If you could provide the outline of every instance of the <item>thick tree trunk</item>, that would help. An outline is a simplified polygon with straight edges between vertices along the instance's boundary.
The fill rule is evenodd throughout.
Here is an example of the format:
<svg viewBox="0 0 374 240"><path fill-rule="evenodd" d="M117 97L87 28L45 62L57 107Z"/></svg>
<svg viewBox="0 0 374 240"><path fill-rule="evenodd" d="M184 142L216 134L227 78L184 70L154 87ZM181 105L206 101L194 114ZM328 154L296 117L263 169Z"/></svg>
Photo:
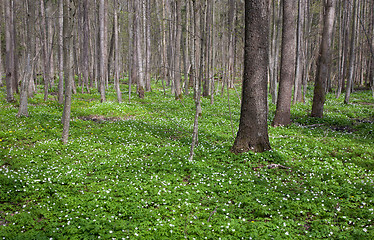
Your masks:
<svg viewBox="0 0 374 240"><path fill-rule="evenodd" d="M283 126L291 124L290 114L290 110L292 97L292 89L294 81L295 75L296 42L296 33L295 29L296 25L296 9L297 4L296 0L284 0L283 5L283 28L282 37L281 58L280 81L278 97L277 105L273 126Z"/></svg>
<svg viewBox="0 0 374 240"><path fill-rule="evenodd" d="M335 12L336 0L328 0L325 4L323 23L323 30L321 42L320 47L320 52L319 56L317 60L317 69L315 82L313 102L311 116L321 118L323 117L323 108L325 100L326 89L326 85L328 77L331 61L331 51L330 51L332 40L334 20L335 20Z"/></svg>
<svg viewBox="0 0 374 240"><path fill-rule="evenodd" d="M267 106L267 83L268 53L269 41L268 43L269 30L268 1L264 0L245 0L245 38L243 86L241 112L239 128L232 150L235 154L249 151L260 152L270 150L270 146L267 125L267 117L268 113Z"/></svg>
<svg viewBox="0 0 374 240"><path fill-rule="evenodd" d="M32 77L33 63L36 59L31 60L32 56L31 57L32 51L31 30L30 26L32 26L31 20L31 15L29 10L31 5L30 0L26 0L25 4L26 12L26 25L25 23L26 31L26 49L25 66L24 75L21 86L20 97L20 101L19 110L17 116L19 117L24 116L28 116L28 108L27 104L28 100L28 93L29 83Z"/></svg>

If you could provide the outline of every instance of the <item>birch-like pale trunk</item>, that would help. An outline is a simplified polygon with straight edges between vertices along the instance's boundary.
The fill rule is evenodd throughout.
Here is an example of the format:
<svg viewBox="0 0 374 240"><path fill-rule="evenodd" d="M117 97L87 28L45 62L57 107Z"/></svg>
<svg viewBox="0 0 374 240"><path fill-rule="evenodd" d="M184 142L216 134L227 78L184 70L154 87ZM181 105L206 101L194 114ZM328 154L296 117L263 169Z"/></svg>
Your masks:
<svg viewBox="0 0 374 240"><path fill-rule="evenodd" d="M117 96L117 100L120 104L122 101L122 97L120 89L119 80L120 76L119 75L119 46L118 27L118 18L117 9L118 5L117 0L114 0L114 22L113 20L114 28L114 84Z"/></svg>
<svg viewBox="0 0 374 240"><path fill-rule="evenodd" d="M354 75L355 57L356 57L355 48L356 35L357 15L357 0L353 0L352 5L353 3L353 8L351 18L352 18L351 23L352 21L351 30L350 48L349 57L349 75L347 83L345 97L344 102L345 104L349 104L349 102Z"/></svg>
<svg viewBox="0 0 374 240"><path fill-rule="evenodd" d="M99 33L100 37L99 38L100 52L99 56L100 78L100 98L101 102L105 102L106 100L105 91L105 87L107 75L105 70L106 56L106 48L105 37L106 33L105 22L105 0L99 0Z"/></svg>

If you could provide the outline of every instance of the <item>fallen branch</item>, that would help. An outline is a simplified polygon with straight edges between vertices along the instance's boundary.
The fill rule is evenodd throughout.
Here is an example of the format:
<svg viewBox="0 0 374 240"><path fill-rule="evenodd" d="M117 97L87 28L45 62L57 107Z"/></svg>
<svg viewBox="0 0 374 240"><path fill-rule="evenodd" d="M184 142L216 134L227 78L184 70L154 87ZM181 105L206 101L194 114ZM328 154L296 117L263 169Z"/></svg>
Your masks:
<svg viewBox="0 0 374 240"><path fill-rule="evenodd" d="M265 166L269 169L279 168L286 169L290 169L290 167L288 167L278 164L272 164Z"/></svg>
<svg viewBox="0 0 374 240"><path fill-rule="evenodd" d="M217 207L217 205L214 210L210 215L207 221L208 222L209 222L213 214L216 213Z"/></svg>

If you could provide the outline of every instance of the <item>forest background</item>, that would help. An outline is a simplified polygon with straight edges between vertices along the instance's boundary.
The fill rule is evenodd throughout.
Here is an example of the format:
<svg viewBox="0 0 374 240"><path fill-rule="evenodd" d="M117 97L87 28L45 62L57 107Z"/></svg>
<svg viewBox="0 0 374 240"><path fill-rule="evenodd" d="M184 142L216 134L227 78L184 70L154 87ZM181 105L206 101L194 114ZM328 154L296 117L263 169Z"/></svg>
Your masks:
<svg viewBox="0 0 374 240"><path fill-rule="evenodd" d="M373 2L364 0L340 1L277 0L261 2L258 13L265 12L264 22L255 17L255 1L118 1L44 1L22 1L4 0L1 5L1 37L0 68L2 92L1 129L1 199L0 220L3 237L18 239L27 238L78 238L87 234L87 238L101 237L209 237L306 237L322 238L334 236L353 238L367 238L373 235L373 226L370 220L373 213L373 165L374 23ZM265 139L247 139L243 145L240 135L244 128L246 99L263 103L249 123L262 122L262 126L249 128L251 134L266 133ZM247 83L255 82L253 76L246 71L257 64L263 74L258 83L267 88L248 87L256 93L242 100L240 90L245 96ZM245 34L250 29L263 29L265 41L248 41L253 34ZM256 49L257 43L265 47L264 58L254 61L259 54L247 54L244 49ZM269 152L234 155L232 152ZM179 195L190 196L182 201ZM91 214L98 208L101 214ZM92 206L85 201L98 202Z"/></svg>

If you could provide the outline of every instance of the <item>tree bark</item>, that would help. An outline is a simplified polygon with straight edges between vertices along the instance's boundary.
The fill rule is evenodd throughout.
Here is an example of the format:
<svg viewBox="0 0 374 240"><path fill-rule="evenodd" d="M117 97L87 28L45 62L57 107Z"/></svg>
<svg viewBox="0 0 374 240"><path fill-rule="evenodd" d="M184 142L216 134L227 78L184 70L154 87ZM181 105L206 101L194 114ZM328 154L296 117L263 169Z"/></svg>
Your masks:
<svg viewBox="0 0 374 240"><path fill-rule="evenodd" d="M26 12L26 22L25 26L26 30L26 50L25 65L24 76L21 84L20 99L19 111L18 112L17 117L25 116L29 116L28 112L28 108L27 104L28 100L28 89L30 80L32 76L33 65L30 61L34 62L35 59L31 60L32 49L31 44L32 44L31 37L31 28L30 30L31 22L31 15L29 11L30 5L31 5L30 0L26 0L25 4Z"/></svg>
<svg viewBox="0 0 374 240"><path fill-rule="evenodd" d="M295 77L295 69L296 47L296 33L295 29L296 25L296 16L295 12L297 4L296 5L296 0L283 0L283 30L282 35L281 58L280 80L278 98L276 111L274 120L272 124L274 126L283 126L291 124L290 114L290 110L292 98L292 89Z"/></svg>
<svg viewBox="0 0 374 240"><path fill-rule="evenodd" d="M63 44L64 40L63 29L63 13L64 0L59 0L59 10L58 14L59 34L59 46L58 44L59 50L58 54L59 60L59 74L58 93L58 102L59 104L63 104L63 94L64 74L64 53Z"/></svg>
<svg viewBox="0 0 374 240"><path fill-rule="evenodd" d="M47 25L47 20L46 22L47 17L45 11L45 5L44 0L40 0L40 4L41 22L40 29L42 41L43 62L43 69L44 89L44 101L47 101L48 97L48 89L50 81L49 56L48 45L47 34L48 36Z"/></svg>
<svg viewBox="0 0 374 240"><path fill-rule="evenodd" d="M322 36L320 47L320 52L317 61L317 69L315 82L313 102L311 116L321 118L323 117L323 108L325 100L326 89L326 85L328 77L331 62L331 51L330 51L332 39L333 32L333 28L335 17L335 12L336 0L327 0L324 7L323 27L323 31Z"/></svg>
<svg viewBox="0 0 374 240"><path fill-rule="evenodd" d="M180 1L176 0L178 1L175 1L176 23L176 33L175 42L174 63L174 77L175 95L175 99L178 100L182 98L181 83L181 59L180 55L181 51L181 37L182 33L181 24L181 10Z"/></svg>
<svg viewBox="0 0 374 240"><path fill-rule="evenodd" d="M105 0L99 0L99 32L100 36L99 40L100 50L99 58L100 74L100 98L101 102L105 102L106 101L105 92L105 87L106 79L107 75L105 70L106 56L106 47L105 38L106 33L105 30L106 30L105 23Z"/></svg>
<svg viewBox="0 0 374 240"><path fill-rule="evenodd" d="M13 92L14 92L13 85L15 84L13 84L16 78L16 73L14 63L15 52L14 51L14 42L12 38L12 31L14 30L13 25L13 21L11 12L13 11L12 6L13 8L13 0L4 0L5 20L5 38L6 52L5 57L6 79L6 88L7 96L6 98L8 102L12 102L14 101L14 97Z"/></svg>
<svg viewBox="0 0 374 240"><path fill-rule="evenodd" d="M71 48L72 36L72 23L70 5L70 0L64 0L63 10L64 14L63 24L64 44L63 42L64 50L64 66L65 88L65 99L63 113L62 122L63 126L62 139L62 143L65 144L68 142L70 124L71 108L72 83L73 79L72 70L73 56L73 52Z"/></svg>
<svg viewBox="0 0 374 240"><path fill-rule="evenodd" d="M137 74L138 78L137 87L137 91L139 98L143 99L145 95L145 89L144 72L142 48L141 35L141 22L140 18L141 12L141 3L142 2L138 1L134 4L136 8L135 10L136 26L134 34L136 35L136 45L137 57L138 69Z"/></svg>
<svg viewBox="0 0 374 240"><path fill-rule="evenodd" d="M114 28L114 83L117 96L117 100L120 104L122 101L122 97L120 89L119 80L120 76L119 75L119 48L118 29L118 18L117 9L118 5L117 0L115 0L114 3L114 22L113 20Z"/></svg>
<svg viewBox="0 0 374 240"><path fill-rule="evenodd" d="M239 128L234 144L232 148L232 152L239 153L250 151L259 152L270 150L270 146L267 125L267 117L268 113L267 106L267 83L268 53L269 41L268 43L269 30L268 1L264 0L245 0L245 37L244 60L244 66L243 83L241 113Z"/></svg>
<svg viewBox="0 0 374 240"><path fill-rule="evenodd" d="M353 82L354 75L355 53L355 46L356 34L357 14L357 0L353 0L352 4L353 4L352 16L351 35L350 44L350 48L349 57L350 55L349 64L349 77L347 83L345 97L344 102L345 104L349 104L349 100L351 92L351 90Z"/></svg>
<svg viewBox="0 0 374 240"><path fill-rule="evenodd" d="M298 0L298 9L297 32L297 36L296 63L296 71L295 75L294 94L293 101L294 103L299 102L303 102L302 85L303 74L305 66L305 61L304 40L304 22L305 16L304 18L305 12L305 0Z"/></svg>

